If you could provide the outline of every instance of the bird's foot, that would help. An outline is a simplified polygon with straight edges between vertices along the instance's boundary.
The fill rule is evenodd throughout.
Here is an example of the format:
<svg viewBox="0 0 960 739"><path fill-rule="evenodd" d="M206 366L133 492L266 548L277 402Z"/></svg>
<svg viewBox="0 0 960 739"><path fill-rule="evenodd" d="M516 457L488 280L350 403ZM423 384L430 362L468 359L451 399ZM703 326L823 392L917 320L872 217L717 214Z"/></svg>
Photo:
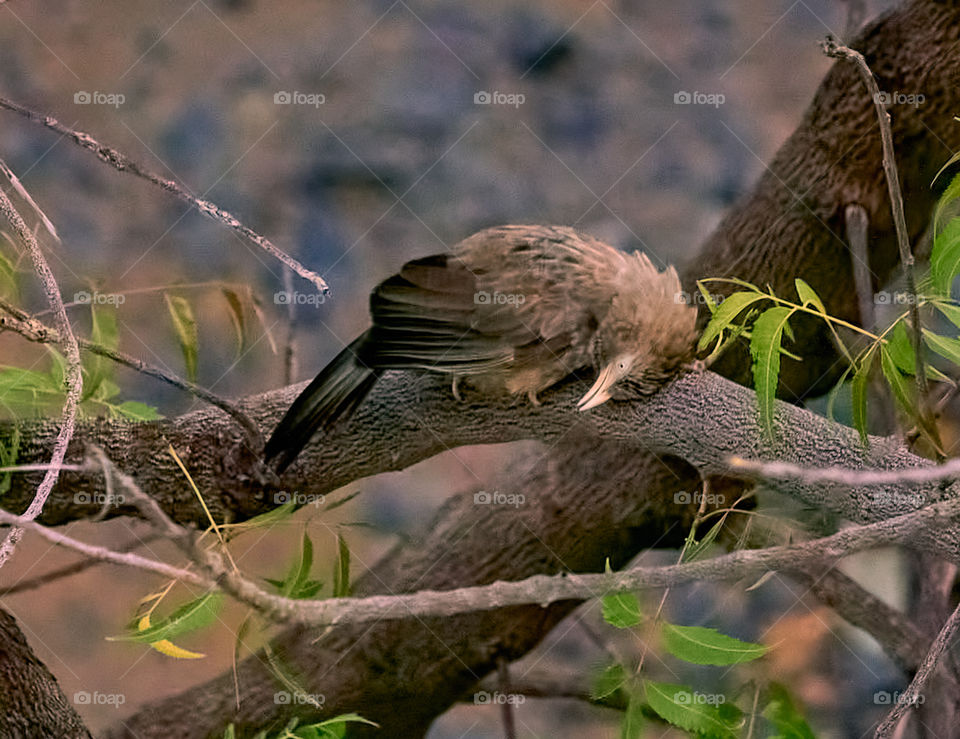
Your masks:
<svg viewBox="0 0 960 739"><path fill-rule="evenodd" d="M707 369L707 362L702 359L695 359L683 365L683 369L690 372L701 373Z"/></svg>
<svg viewBox="0 0 960 739"><path fill-rule="evenodd" d="M463 402L463 399L459 391L458 383L460 378L454 375L452 382L451 390L454 397L458 402Z"/></svg>
<svg viewBox="0 0 960 739"><path fill-rule="evenodd" d="M540 407L542 404L538 399L536 395L536 391L530 389L527 394L528 399L531 404L535 407Z"/></svg>

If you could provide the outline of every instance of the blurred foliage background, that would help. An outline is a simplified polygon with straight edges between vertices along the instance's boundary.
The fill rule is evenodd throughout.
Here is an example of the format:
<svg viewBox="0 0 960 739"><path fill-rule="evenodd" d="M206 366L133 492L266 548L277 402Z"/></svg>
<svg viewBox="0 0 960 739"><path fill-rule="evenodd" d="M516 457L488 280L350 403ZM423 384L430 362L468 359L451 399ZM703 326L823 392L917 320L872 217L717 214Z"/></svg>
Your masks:
<svg viewBox="0 0 960 739"><path fill-rule="evenodd" d="M661 265L687 260L732 202L748 189L796 124L829 64L817 44L827 32L843 37L847 6L834 0L653 3L634 0L450 3L427 0L276 0L203 0L167 3L54 0L0 5L0 93L83 130L230 211L324 276L333 290L326 302L298 307L296 381L309 378L365 326L368 290L410 258L438 252L482 227L504 223L572 224L626 250L644 249ZM10 114L0 115L0 153L58 228L64 241L46 250L67 301L84 289L126 295L118 310L121 349L182 374L180 351L159 287L190 299L199 321L199 382L228 397L268 390L284 383L283 356L270 347L286 340L286 307L273 299L284 288L281 266L226 229L147 184L104 166L68 141ZM123 628L140 597L155 587L136 572L98 568L41 590L5 598L37 652L59 678L65 691L124 692L127 713L135 704L184 689L228 669L234 639L226 627L185 644L210 654L207 660L180 664L141 647L102 641ZM847 631L830 614L781 583L767 596L693 587L676 596L676 618L711 625L738 624L743 636L774 643L789 636L792 647L770 657L780 677L816 712L825 736L861 731L874 689L896 675L882 657ZM311 528L321 563L332 563L337 531L347 531L356 576L400 537L415 536L450 491L483 485L506 459L531 445L457 450L406 471L355 484L364 493L327 517L311 507L296 520ZM582 736L615 736L616 716L572 701L530 702L520 709L525 736L554 736L575 726ZM276 576L299 539L298 529L236 542L236 555L251 573ZM219 282L249 286L263 306L264 322L249 319L247 343L240 354ZM496 708L465 706L439 720L431 736L499 736ZM196 401L126 370L118 371L125 397L152 402L166 416L188 411ZM2 576L8 585L72 560L28 538ZM595 645L552 635L538 656L581 670L598 658ZM133 521L75 525L72 533L115 545L144 530ZM3 334L0 362L41 368L48 359L41 348ZM118 719L112 706L85 706L81 711L95 729ZM21 301L32 310L45 308L35 281L25 271ZM722 104L677 104L681 92L723 96ZM78 331L89 331L89 310L80 304L70 309ZM284 92L313 96L314 105L274 102ZM120 105L98 104L103 95L123 96ZM309 294L311 286L294 278L294 289ZM483 91L495 99L490 105L474 102ZM242 613L227 613L224 621L235 626ZM170 553L153 543L144 552Z"/></svg>

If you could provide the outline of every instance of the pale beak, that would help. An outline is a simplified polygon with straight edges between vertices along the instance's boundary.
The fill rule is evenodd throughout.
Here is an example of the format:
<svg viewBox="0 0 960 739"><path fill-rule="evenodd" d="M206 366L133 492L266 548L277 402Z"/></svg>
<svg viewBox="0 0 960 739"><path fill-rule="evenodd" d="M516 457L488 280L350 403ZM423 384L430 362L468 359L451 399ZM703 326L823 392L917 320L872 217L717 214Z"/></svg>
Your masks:
<svg viewBox="0 0 960 739"><path fill-rule="evenodd" d="M610 399L610 390L615 383L620 379L620 375L617 371L616 367L617 363L613 362L603 368L593 385L578 403L578 410L584 411L600 405Z"/></svg>

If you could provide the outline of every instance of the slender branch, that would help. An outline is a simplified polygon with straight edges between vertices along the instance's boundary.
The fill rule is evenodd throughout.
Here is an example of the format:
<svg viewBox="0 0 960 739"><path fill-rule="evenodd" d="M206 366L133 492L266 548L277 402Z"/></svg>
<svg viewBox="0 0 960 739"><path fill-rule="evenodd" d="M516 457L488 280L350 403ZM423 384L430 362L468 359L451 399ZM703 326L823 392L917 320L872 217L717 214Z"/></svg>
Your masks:
<svg viewBox="0 0 960 739"><path fill-rule="evenodd" d="M36 112L22 105L4 98L0 98L0 109L8 110L71 139L79 146L94 153L99 159L121 172L131 173L172 194L181 200L194 206L203 214L227 226L286 265L304 279L312 282L321 293L326 294L330 291L323 278L277 247L269 240L246 226L230 213L211 202L191 195L174 181L162 178L120 152L101 143L88 134L65 126L56 119Z"/></svg>
<svg viewBox="0 0 960 739"><path fill-rule="evenodd" d="M900 720L908 710L916 706L921 699L921 692L933 675L941 658L952 643L960 627L960 604L954 610L938 634L915 676L906 690L898 696L898 700L884 719L879 725L875 733L876 739L885 739L891 736Z"/></svg>
<svg viewBox="0 0 960 739"><path fill-rule="evenodd" d="M70 325L56 279L51 270L33 233L28 227L6 194L0 188L0 212L11 225L30 256L59 328L58 343L63 349L67 364L64 380L67 387L60 426L48 469L24 515L25 520L32 520L39 516L59 476L69 443L73 435L79 401L83 384L78 343ZM14 528L0 545L0 568L4 565L15 549L23 534L22 528Z"/></svg>
<svg viewBox="0 0 960 739"><path fill-rule="evenodd" d="M758 479L775 480L795 480L810 485L821 483L836 483L851 486L896 485L911 483L921 483L960 478L960 458L953 458L937 466L903 468L890 470L876 469L853 469L837 467L809 467L783 461L764 462L744 459L735 456L728 459L730 469L740 475L747 474Z"/></svg>

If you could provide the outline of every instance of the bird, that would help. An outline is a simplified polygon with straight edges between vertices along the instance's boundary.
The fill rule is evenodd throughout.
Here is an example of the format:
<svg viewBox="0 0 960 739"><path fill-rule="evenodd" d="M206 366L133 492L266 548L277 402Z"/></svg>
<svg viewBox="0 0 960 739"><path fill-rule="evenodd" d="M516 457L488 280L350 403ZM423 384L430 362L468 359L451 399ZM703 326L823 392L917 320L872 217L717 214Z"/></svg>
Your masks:
<svg viewBox="0 0 960 739"><path fill-rule="evenodd" d="M697 311L681 287L675 268L659 271L643 252L627 253L570 227L505 225L481 230L445 252L409 261L393 276L380 283L370 294L371 327L340 352L293 402L265 446L264 457L282 474L319 429L327 430L356 409L385 370L415 370L442 373L451 378L452 394L459 400L462 381L484 394L525 394L532 404L539 405L538 393L587 367L598 373L593 384L577 405L584 412L612 399L633 399L654 393L693 358Z"/></svg>

